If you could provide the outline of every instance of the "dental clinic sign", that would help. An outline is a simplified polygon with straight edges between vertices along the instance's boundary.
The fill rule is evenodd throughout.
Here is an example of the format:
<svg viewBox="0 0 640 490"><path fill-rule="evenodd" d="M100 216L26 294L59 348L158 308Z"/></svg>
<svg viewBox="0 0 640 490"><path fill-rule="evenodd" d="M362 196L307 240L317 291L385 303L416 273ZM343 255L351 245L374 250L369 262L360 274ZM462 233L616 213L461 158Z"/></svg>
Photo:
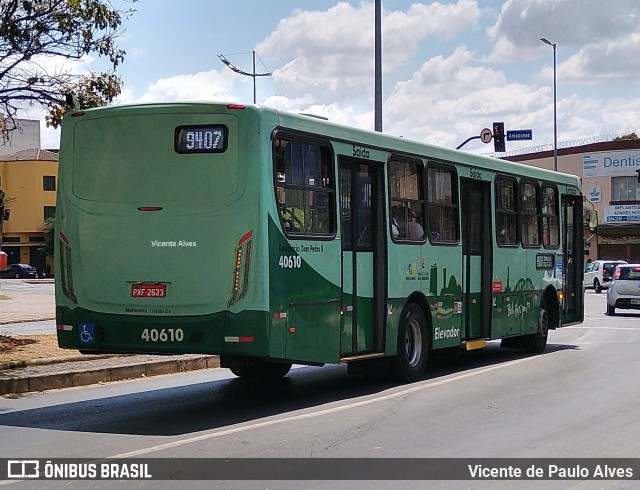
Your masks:
<svg viewBox="0 0 640 490"><path fill-rule="evenodd" d="M623 176L629 176L636 175L636 170L640 168L640 150L626 150L622 151L601 152L582 155L583 159L583 177L600 177Z"/></svg>
<svg viewBox="0 0 640 490"><path fill-rule="evenodd" d="M607 223L636 222L640 222L640 205L634 204L628 205L613 205L605 207L605 219Z"/></svg>

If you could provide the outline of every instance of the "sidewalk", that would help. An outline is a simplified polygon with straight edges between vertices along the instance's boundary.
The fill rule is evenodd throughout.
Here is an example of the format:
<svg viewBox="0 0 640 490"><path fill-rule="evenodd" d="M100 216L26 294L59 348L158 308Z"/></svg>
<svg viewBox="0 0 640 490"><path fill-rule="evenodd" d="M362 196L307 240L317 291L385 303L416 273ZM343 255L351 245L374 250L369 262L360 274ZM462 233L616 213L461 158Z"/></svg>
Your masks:
<svg viewBox="0 0 640 490"><path fill-rule="evenodd" d="M16 394L130 379L219 367L219 357L208 355L87 355L77 354L79 356L33 360L28 362L0 364L0 395ZM55 304L53 294L24 291L0 291L4 299L0 300L0 325L4 324L48 320L55 319ZM53 280L39 280L43 282Z"/></svg>

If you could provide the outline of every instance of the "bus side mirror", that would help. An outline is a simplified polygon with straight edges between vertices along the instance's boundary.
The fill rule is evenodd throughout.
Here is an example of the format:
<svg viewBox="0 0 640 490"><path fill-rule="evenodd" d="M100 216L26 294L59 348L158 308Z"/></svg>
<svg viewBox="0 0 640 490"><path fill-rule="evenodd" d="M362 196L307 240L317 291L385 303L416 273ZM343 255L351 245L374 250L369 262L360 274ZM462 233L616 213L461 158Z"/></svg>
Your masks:
<svg viewBox="0 0 640 490"><path fill-rule="evenodd" d="M595 232L597 228L598 224L598 214L596 210L589 210L589 216L588 223L589 229L591 232Z"/></svg>

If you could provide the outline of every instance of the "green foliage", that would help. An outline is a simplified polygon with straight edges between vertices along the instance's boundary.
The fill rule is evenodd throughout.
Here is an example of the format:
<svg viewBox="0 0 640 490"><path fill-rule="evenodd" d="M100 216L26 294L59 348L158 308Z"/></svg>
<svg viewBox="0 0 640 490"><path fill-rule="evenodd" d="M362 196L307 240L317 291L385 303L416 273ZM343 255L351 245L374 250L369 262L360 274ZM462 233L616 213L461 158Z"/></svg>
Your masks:
<svg viewBox="0 0 640 490"><path fill-rule="evenodd" d="M55 217L50 217L45 220L44 231L44 245L37 250L45 256L50 257L54 257L54 242L55 232L54 234L55 226Z"/></svg>
<svg viewBox="0 0 640 490"><path fill-rule="evenodd" d="M27 105L41 105L49 110L47 124L56 127L66 109L65 95L71 91L75 94L81 108L85 108L106 105L120 93L122 82L115 74L115 70L124 59L125 52L117 47L116 40L122 33L122 22L133 13L133 9L121 10L114 8L109 0L0 0L0 112L6 116L0 123L0 131L5 138L15 127L14 119L19 111ZM111 71L80 76L67 71L47 72L37 61L39 57L59 57L78 61L91 53L109 60ZM120 0L131 4L138 0Z"/></svg>
<svg viewBox="0 0 640 490"><path fill-rule="evenodd" d="M631 133L623 135L613 138L613 141L634 140L638 140L640 139L636 133L635 132L631 132Z"/></svg>

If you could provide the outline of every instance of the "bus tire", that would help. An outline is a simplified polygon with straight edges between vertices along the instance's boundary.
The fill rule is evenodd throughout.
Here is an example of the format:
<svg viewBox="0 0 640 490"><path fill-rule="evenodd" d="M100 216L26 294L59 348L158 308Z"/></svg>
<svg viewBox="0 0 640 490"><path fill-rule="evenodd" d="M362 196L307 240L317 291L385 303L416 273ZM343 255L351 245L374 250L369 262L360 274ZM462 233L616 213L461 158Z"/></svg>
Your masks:
<svg viewBox="0 0 640 490"><path fill-rule="evenodd" d="M282 378L288 373L292 366L292 363L269 363L257 360L249 363L242 363L230 368L231 372L235 375L239 377L251 379L271 379Z"/></svg>
<svg viewBox="0 0 640 490"><path fill-rule="evenodd" d="M540 305L538 317L538 322L537 331L533 334L525 336L524 341L524 351L530 353L542 353L546 348L549 329L549 314L546 302L543 300Z"/></svg>
<svg viewBox="0 0 640 490"><path fill-rule="evenodd" d="M414 303L410 303L407 307L399 324L398 335L397 353L392 363L392 368L394 376L403 382L414 382L419 380L423 376L427 362L430 343L428 334L427 321L424 312L420 306Z"/></svg>

